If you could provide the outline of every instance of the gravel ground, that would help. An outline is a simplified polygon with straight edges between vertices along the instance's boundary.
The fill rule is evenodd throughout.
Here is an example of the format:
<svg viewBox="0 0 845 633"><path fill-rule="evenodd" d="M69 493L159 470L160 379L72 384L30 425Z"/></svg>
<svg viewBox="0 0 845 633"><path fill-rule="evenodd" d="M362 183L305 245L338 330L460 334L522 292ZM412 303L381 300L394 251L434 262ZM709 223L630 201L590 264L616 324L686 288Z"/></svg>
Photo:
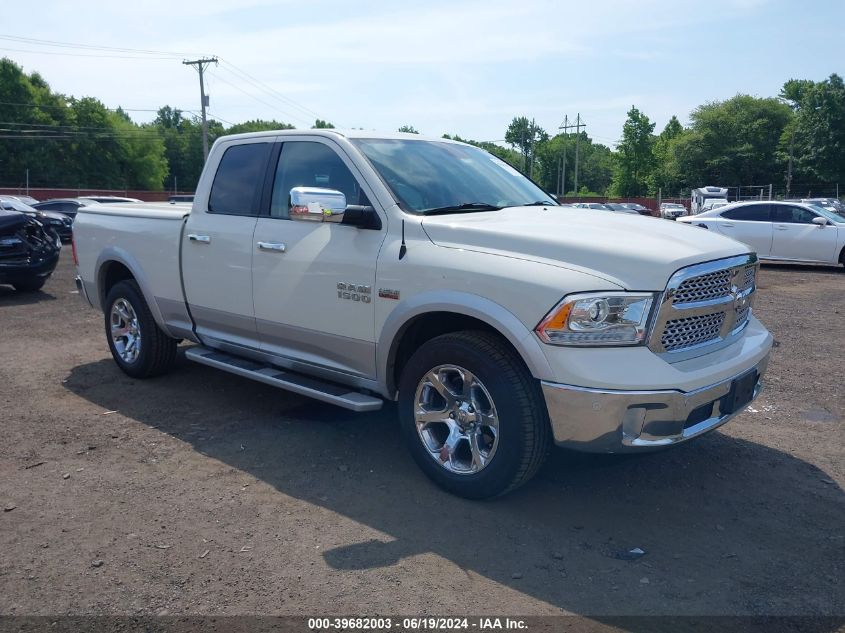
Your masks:
<svg viewBox="0 0 845 633"><path fill-rule="evenodd" d="M24 295L0 285L0 507L0 614L311 614L587 614L845 615L845 463L843 373L845 344L845 273L827 267L764 266L756 312L777 338L764 394L745 412L717 432L668 452L633 457L587 456L556 450L537 478L518 492L491 502L469 502L438 491L417 469L402 447L392 406L376 414L353 414L180 359L172 375L140 382L124 376L109 357L100 315L86 306L74 291L69 248L43 293ZM635 560L621 560L620 554L638 546L646 554Z"/></svg>

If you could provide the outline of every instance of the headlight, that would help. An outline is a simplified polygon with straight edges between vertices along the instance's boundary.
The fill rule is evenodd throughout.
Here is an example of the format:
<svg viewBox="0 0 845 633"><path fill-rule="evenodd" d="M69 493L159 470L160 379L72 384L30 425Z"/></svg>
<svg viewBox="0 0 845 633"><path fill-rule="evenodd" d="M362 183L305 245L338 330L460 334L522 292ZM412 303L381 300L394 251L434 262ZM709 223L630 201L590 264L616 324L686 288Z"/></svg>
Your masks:
<svg viewBox="0 0 845 633"><path fill-rule="evenodd" d="M648 325L655 297L654 293L640 293L610 292L567 295L534 329L545 343L560 345L583 346L614 345L636 345L644 343L648 332Z"/></svg>

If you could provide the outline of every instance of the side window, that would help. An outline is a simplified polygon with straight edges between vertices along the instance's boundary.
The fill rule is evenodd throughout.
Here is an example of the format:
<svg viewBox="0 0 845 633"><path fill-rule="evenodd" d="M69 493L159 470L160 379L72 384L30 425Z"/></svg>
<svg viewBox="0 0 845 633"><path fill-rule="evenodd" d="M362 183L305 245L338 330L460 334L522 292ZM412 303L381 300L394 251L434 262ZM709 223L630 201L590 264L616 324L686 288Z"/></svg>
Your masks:
<svg viewBox="0 0 845 633"><path fill-rule="evenodd" d="M253 143L232 146L225 151L217 170L212 186L208 207L209 213L252 216L257 215L258 202L256 193L260 191L263 181L266 164L271 148L271 143Z"/></svg>
<svg viewBox="0 0 845 633"><path fill-rule="evenodd" d="M720 216L730 220L770 222L769 204L755 204L741 207L726 211Z"/></svg>
<svg viewBox="0 0 845 633"><path fill-rule="evenodd" d="M270 210L270 217L288 219L290 207L289 194L292 188L300 186L315 187L338 190L345 194L348 205L371 205L356 179L334 150L322 143L305 141L292 141L283 143L281 152L274 179Z"/></svg>
<svg viewBox="0 0 845 633"><path fill-rule="evenodd" d="M776 205L773 209L773 221L781 223L811 224L816 214L808 210L801 207Z"/></svg>

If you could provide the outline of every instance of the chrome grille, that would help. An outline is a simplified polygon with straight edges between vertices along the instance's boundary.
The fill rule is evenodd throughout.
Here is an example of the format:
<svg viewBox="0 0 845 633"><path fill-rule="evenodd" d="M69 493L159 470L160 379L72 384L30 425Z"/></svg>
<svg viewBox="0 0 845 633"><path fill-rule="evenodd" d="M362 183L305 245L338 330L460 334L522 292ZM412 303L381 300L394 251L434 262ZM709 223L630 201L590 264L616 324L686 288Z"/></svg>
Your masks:
<svg viewBox="0 0 845 633"><path fill-rule="evenodd" d="M745 268L742 283L739 287L741 291L747 289L755 284L756 278L756 271L757 267L754 265L750 265Z"/></svg>
<svg viewBox="0 0 845 633"><path fill-rule="evenodd" d="M661 342L665 351L673 351L691 347L717 339L720 335L721 329L726 317L725 311L712 314L672 320L668 321L661 337Z"/></svg>
<svg viewBox="0 0 845 633"><path fill-rule="evenodd" d="M709 346L721 343L727 344L743 330L749 319L756 286L757 256L752 254L699 264L680 269L670 278L663 296L650 339L649 346L656 353L677 353L701 346ZM677 359L688 358L681 354Z"/></svg>
<svg viewBox="0 0 845 633"><path fill-rule="evenodd" d="M732 275L731 270L721 270L716 272L695 277L682 282L673 295L672 300L673 304L679 304L706 301L727 296L731 294L731 281Z"/></svg>
<svg viewBox="0 0 845 633"><path fill-rule="evenodd" d="M735 320L734 329L741 327L747 322L749 315L750 311L750 307L746 306L746 307L736 311L736 316Z"/></svg>

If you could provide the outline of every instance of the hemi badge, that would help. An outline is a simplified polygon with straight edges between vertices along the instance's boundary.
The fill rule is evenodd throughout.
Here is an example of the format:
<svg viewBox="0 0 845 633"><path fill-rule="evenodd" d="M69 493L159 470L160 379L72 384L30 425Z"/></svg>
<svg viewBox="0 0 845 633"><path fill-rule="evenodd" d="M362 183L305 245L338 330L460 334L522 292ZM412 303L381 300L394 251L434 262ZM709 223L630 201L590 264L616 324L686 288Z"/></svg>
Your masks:
<svg viewBox="0 0 845 633"><path fill-rule="evenodd" d="M400 296L400 291L398 290L380 288L378 292L378 297L383 298L395 300L399 300Z"/></svg>

